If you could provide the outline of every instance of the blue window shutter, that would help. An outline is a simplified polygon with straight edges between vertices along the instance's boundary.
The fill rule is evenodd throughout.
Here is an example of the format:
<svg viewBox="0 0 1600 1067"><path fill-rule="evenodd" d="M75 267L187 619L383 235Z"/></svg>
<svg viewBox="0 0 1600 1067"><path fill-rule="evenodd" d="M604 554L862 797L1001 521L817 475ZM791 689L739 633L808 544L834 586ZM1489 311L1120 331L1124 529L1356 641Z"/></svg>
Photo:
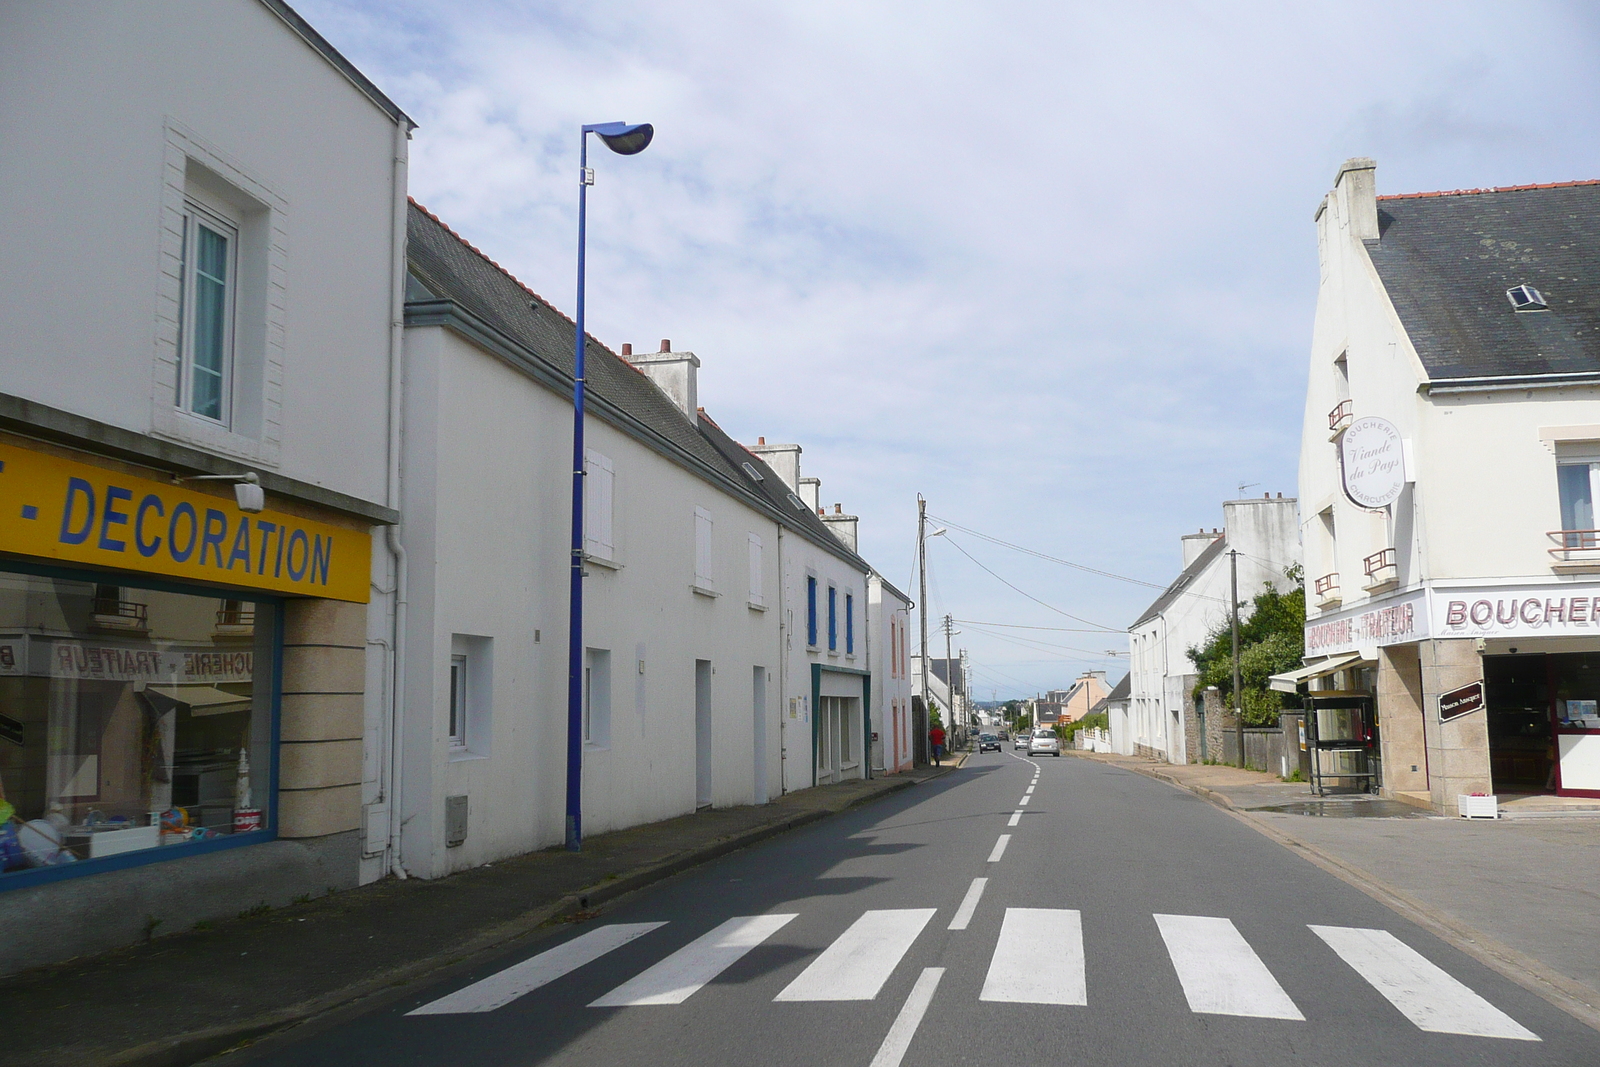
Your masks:
<svg viewBox="0 0 1600 1067"><path fill-rule="evenodd" d="M830 651L837 651L837 617L836 613L837 591L835 587L830 586L828 592L828 647Z"/></svg>
<svg viewBox="0 0 1600 1067"><path fill-rule="evenodd" d="M808 645L815 646L818 642L817 578L807 576L807 597Z"/></svg>
<svg viewBox="0 0 1600 1067"><path fill-rule="evenodd" d="M846 604L845 620L846 626L846 653L854 655L853 624L853 595L847 593L845 600Z"/></svg>

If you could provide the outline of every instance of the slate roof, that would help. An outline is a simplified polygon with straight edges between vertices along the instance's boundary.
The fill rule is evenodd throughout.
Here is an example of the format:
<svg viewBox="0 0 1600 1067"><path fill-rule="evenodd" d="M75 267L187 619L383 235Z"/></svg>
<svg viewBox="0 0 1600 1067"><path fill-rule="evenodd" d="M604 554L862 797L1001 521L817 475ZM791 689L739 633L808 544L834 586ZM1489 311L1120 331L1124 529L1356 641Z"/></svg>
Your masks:
<svg viewBox="0 0 1600 1067"><path fill-rule="evenodd" d="M1214 560L1220 556L1226 547L1226 536L1218 536L1180 574L1128 629L1133 630L1166 611L1187 589L1194 579Z"/></svg>
<svg viewBox="0 0 1600 1067"><path fill-rule="evenodd" d="M1500 376L1600 372L1600 182L1577 182L1556 185L1378 197L1379 239L1363 242L1431 380ZM1505 291L1525 283L1541 291L1549 306L1548 312L1516 312Z"/></svg>
<svg viewBox="0 0 1600 1067"><path fill-rule="evenodd" d="M431 300L454 303L512 344L523 357L531 359L570 392L574 361L575 323L412 200L408 220L408 321ZM787 500L788 488L766 464L731 439L703 413L692 423L648 377L590 336L585 352L586 394L595 404L590 413L601 416L606 403L622 412L674 451L725 478L724 490L741 495L823 549L867 571L868 565L844 546L808 507L794 508ZM748 461L765 477L755 483L742 468Z"/></svg>

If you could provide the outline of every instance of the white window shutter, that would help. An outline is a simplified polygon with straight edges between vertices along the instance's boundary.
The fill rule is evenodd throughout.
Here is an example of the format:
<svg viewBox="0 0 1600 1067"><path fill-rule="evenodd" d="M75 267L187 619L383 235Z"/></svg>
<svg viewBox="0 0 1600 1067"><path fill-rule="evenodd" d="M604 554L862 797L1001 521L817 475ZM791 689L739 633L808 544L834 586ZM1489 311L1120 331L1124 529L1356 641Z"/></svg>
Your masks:
<svg viewBox="0 0 1600 1067"><path fill-rule="evenodd" d="M751 603L759 605L764 604L763 591L763 541L759 535L751 533L748 538L749 566L749 589L748 598Z"/></svg>
<svg viewBox="0 0 1600 1067"><path fill-rule="evenodd" d="M713 588L712 565L712 546L713 518L709 511L701 507L695 507L695 584L707 589Z"/></svg>
<svg viewBox="0 0 1600 1067"><path fill-rule="evenodd" d="M609 560L614 557L613 513L614 509L614 469L609 457L588 449L586 457L585 500L585 551L590 555Z"/></svg>

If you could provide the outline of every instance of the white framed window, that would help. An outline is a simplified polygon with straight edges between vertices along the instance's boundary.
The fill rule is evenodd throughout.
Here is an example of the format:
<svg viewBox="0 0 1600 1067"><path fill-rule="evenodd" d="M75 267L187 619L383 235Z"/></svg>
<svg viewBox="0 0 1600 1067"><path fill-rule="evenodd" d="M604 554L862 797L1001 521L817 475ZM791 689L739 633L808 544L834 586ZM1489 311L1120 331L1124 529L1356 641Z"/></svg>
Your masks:
<svg viewBox="0 0 1600 1067"><path fill-rule="evenodd" d="M453 634L446 681L447 689L446 723L448 738L448 755L451 760L484 758L490 755L492 696L492 637Z"/></svg>
<svg viewBox="0 0 1600 1067"><path fill-rule="evenodd" d="M469 672L468 655L458 654L451 657L449 672L449 691L448 726L449 746L453 749L465 749L467 745L468 691Z"/></svg>
<svg viewBox="0 0 1600 1067"><path fill-rule="evenodd" d="M710 510L697 506L694 511L695 527L695 563L694 586L697 590L709 592L715 589L713 566L713 544L714 520Z"/></svg>
<svg viewBox="0 0 1600 1067"><path fill-rule="evenodd" d="M179 365L176 404L184 412L227 426L231 421L235 328L238 282L239 228L221 214L188 199L183 220L179 334Z"/></svg>
<svg viewBox="0 0 1600 1067"><path fill-rule="evenodd" d="M585 552L592 557L608 561L615 560L614 517L614 487L615 475L613 463L607 456L593 450L587 450L585 468Z"/></svg>
<svg viewBox="0 0 1600 1067"><path fill-rule="evenodd" d="M748 535L748 605L754 608L764 608L765 604L763 591L764 579L764 545L761 537L753 532Z"/></svg>
<svg viewBox="0 0 1600 1067"><path fill-rule="evenodd" d="M606 649L587 648L585 660L583 718L583 739L586 745L598 748L608 748L611 742L611 651Z"/></svg>
<svg viewBox="0 0 1600 1067"><path fill-rule="evenodd" d="M1594 506L1597 475L1600 470L1600 462L1577 462L1561 461L1557 467L1557 479L1560 507L1563 547L1570 549L1591 549L1597 547Z"/></svg>

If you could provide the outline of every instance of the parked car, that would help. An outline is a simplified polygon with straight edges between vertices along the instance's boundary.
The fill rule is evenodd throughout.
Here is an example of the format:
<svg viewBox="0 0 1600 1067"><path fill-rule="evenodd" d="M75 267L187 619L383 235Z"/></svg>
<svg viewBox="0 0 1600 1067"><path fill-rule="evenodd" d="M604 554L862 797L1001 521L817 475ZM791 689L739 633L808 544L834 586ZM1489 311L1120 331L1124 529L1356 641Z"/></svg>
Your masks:
<svg viewBox="0 0 1600 1067"><path fill-rule="evenodd" d="M980 733L978 740L978 751L980 754L985 751L991 749L997 752L1001 751L1001 744L997 735L990 733Z"/></svg>
<svg viewBox="0 0 1600 1067"><path fill-rule="evenodd" d="M1061 753L1059 741L1054 731L1048 728L1038 728L1033 733L1028 745L1029 755L1038 755L1049 754L1059 758Z"/></svg>

